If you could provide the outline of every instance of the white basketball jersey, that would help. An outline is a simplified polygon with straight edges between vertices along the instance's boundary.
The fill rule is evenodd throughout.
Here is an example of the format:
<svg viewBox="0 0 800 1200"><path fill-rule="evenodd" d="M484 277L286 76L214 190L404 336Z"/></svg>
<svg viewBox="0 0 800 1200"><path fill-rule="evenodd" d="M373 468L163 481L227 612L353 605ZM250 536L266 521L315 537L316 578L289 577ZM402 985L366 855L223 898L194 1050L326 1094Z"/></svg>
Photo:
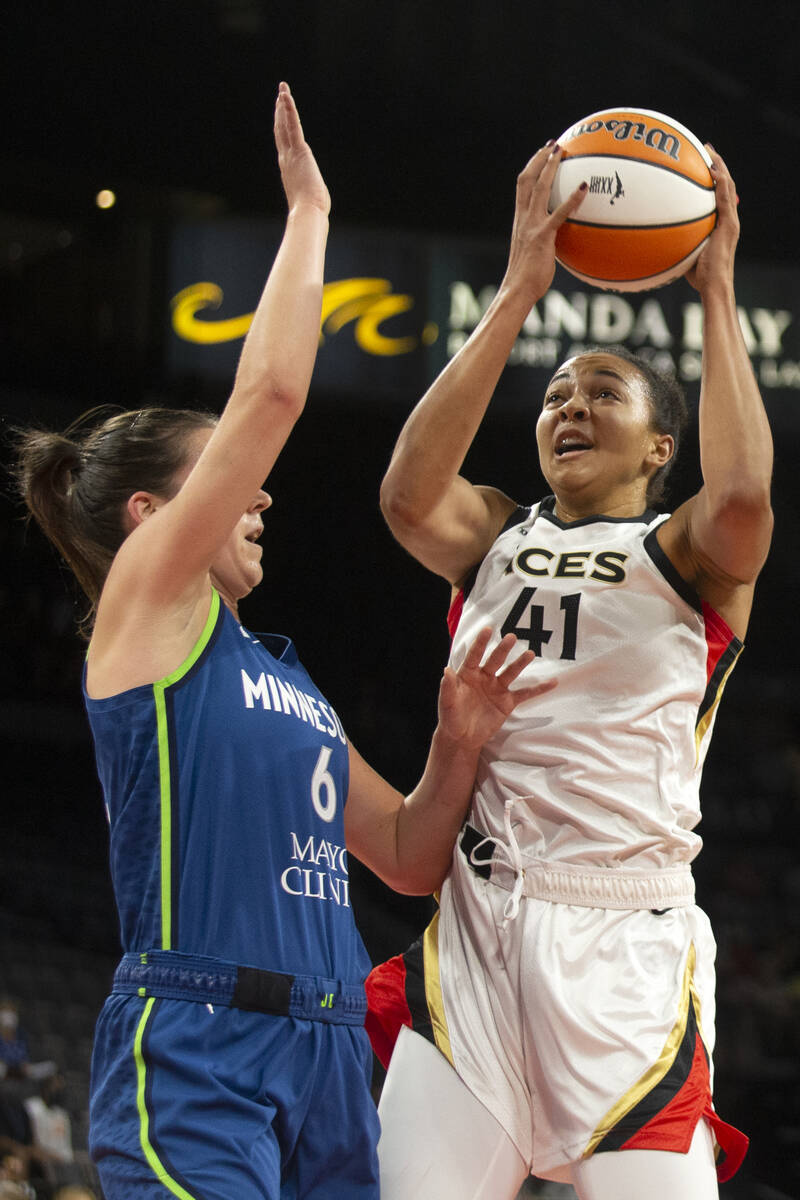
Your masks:
<svg viewBox="0 0 800 1200"><path fill-rule="evenodd" d="M504 805L512 799L511 819L523 866L550 864L579 871L612 868L649 873L691 862L703 843L693 830L700 818L699 780L719 697L742 646L722 619L683 581L658 544L655 528L668 518L649 511L634 519L595 517L564 524L554 515L552 498L515 513L451 609L452 663L457 669L478 631L489 624L495 631L490 647L510 630L538 655L516 685L556 678L557 688L520 706L484 748L478 771L470 821L484 834L505 842Z"/></svg>

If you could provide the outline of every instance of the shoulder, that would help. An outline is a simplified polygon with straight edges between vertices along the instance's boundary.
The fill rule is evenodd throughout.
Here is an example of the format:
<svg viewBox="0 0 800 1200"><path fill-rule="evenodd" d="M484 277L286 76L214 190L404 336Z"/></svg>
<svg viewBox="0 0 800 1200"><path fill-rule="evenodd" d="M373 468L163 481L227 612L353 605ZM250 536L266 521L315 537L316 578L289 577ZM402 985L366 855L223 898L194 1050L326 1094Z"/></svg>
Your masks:
<svg viewBox="0 0 800 1200"><path fill-rule="evenodd" d="M692 514L699 497L693 497L682 505L667 519L658 526L656 535L659 547L679 577L695 591L700 599L708 603L726 623L737 637L743 640L748 626L754 596L755 580L739 580L726 572L701 548L693 534Z"/></svg>
<svg viewBox="0 0 800 1200"><path fill-rule="evenodd" d="M476 485L475 490L481 497L486 506L491 524L496 527L495 537L511 516L521 508L513 499L503 492L496 488L484 485Z"/></svg>
<svg viewBox="0 0 800 1200"><path fill-rule="evenodd" d="M86 678L87 693L93 698L107 697L143 684L150 684L165 678L180 667L195 648L210 624L224 616L224 606L208 579L207 586L186 597L183 606L165 606L140 595L128 602L118 595L102 596L87 657Z"/></svg>
<svg viewBox="0 0 800 1200"><path fill-rule="evenodd" d="M502 493L496 492L493 500L494 508L491 535L481 554L452 585L452 594L454 598L459 594L467 596L482 566L492 554L500 541L507 534L533 521L540 507L538 503L534 505L520 505Z"/></svg>

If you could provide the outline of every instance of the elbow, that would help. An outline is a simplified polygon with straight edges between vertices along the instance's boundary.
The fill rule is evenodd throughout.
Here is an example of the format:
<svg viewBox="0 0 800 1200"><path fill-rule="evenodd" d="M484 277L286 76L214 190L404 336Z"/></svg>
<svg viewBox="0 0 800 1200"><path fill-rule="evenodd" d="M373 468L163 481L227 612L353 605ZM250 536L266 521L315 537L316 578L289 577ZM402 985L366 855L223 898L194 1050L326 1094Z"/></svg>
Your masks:
<svg viewBox="0 0 800 1200"><path fill-rule="evenodd" d="M763 546L765 555L771 540L774 522L769 488L757 484L747 486L739 482L717 498L712 515L713 522L721 531L725 531L740 545Z"/></svg>
<svg viewBox="0 0 800 1200"><path fill-rule="evenodd" d="M392 532L398 535L402 532L412 532L420 527L425 516L420 507L403 487L394 480L390 470L381 483L379 501L382 514Z"/></svg>
<svg viewBox="0 0 800 1200"><path fill-rule="evenodd" d="M298 419L305 406L308 389L306 379L293 380L288 372L272 372L260 371L252 375L240 371L235 382L234 390L240 409L265 415L270 422L277 416L292 423Z"/></svg>
<svg viewBox="0 0 800 1200"><path fill-rule="evenodd" d="M717 498L715 506L719 521L733 521L744 525L751 524L771 528L773 519L769 481L741 479L733 480Z"/></svg>
<svg viewBox="0 0 800 1200"><path fill-rule="evenodd" d="M283 381L270 381L262 392L261 404L265 399L270 410L274 412L280 412L293 422L299 418L305 406L307 395L307 387L298 385L294 386Z"/></svg>
<svg viewBox="0 0 800 1200"><path fill-rule="evenodd" d="M425 853L416 852L412 857L408 855L395 861L393 865L393 879L385 881L398 893L413 896L424 896L438 892L450 871L452 863L452 846L449 842L444 846L428 846Z"/></svg>
<svg viewBox="0 0 800 1200"><path fill-rule="evenodd" d="M394 521L398 519L404 511L406 507L403 502L401 490L394 483L390 469L384 477L380 485L379 502L381 511L388 524L392 526Z"/></svg>
<svg viewBox="0 0 800 1200"><path fill-rule="evenodd" d="M416 853L412 856L393 854L391 862L384 861L379 864L372 863L372 868L386 885L399 894L413 896L424 896L433 894L440 889L451 868L452 848L448 848L434 853Z"/></svg>
<svg viewBox="0 0 800 1200"><path fill-rule="evenodd" d="M450 864L448 861L447 869L439 872L431 871L423 872L417 871L406 873L400 873L390 878L383 877L383 882L398 894L412 896L424 896L431 895L439 891L448 873Z"/></svg>

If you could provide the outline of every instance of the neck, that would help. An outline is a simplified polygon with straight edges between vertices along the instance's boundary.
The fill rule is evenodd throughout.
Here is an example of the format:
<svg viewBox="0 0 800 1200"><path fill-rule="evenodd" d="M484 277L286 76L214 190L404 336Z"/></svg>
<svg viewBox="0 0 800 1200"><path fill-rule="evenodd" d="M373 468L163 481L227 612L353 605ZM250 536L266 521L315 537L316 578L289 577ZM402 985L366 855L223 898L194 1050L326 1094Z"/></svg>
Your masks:
<svg viewBox="0 0 800 1200"><path fill-rule="evenodd" d="M220 597L223 603L229 610L237 621L239 621L238 604L236 600L228 596L222 592L220 592Z"/></svg>
<svg viewBox="0 0 800 1200"><path fill-rule="evenodd" d="M222 602L229 610L238 622L239 620L238 605L239 597L233 593L230 587L223 584L212 569L209 574L209 578L211 585L219 595Z"/></svg>
<svg viewBox="0 0 800 1200"><path fill-rule="evenodd" d="M568 522L579 520L594 516L604 516L618 518L628 518L640 516L647 508L646 492L642 489L631 491L626 489L619 493L608 494L602 497L556 494L555 514L561 521Z"/></svg>

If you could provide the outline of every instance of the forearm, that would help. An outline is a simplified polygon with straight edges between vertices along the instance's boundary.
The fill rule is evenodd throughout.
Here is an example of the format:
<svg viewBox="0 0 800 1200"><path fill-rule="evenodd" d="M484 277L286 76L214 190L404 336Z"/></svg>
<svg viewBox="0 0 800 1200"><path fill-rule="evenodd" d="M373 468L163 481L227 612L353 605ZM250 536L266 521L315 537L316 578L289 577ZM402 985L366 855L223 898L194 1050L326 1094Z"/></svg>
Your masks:
<svg viewBox="0 0 800 1200"><path fill-rule="evenodd" d="M410 795L404 796L370 767L351 744L350 749L350 787L344 816L347 848L388 885L399 892L410 894L429 894L437 889L449 869L454 842L469 807L479 753L479 749L466 749L464 740L447 737L439 726L434 734L425 769L419 782Z"/></svg>
<svg viewBox="0 0 800 1200"><path fill-rule="evenodd" d="M389 523L422 521L441 505L454 482L482 420L519 332L533 305L549 290L555 268L555 240L558 228L582 203L585 185L575 191L553 214L547 210L561 151L550 143L538 150L517 178L515 209L508 262L501 286L474 332L416 408L402 432L382 488L382 507Z"/></svg>
<svg viewBox="0 0 800 1200"><path fill-rule="evenodd" d="M448 738L438 727L433 738L425 769L417 786L404 800L397 813L395 827L397 881L394 886L399 890L417 894L427 894L438 889L449 870L455 841L469 810L480 752L479 748L465 748L461 741Z"/></svg>
<svg viewBox="0 0 800 1200"><path fill-rule="evenodd" d="M319 337L325 252L328 233L328 216L314 204L297 205L289 214L282 240L243 346L230 403L272 400L302 408L311 380Z"/></svg>
<svg viewBox="0 0 800 1200"><path fill-rule="evenodd" d="M522 325L534 304L548 291L555 269L555 238L559 227L583 200L583 185L552 213L547 210L561 151L550 142L535 153L517 179L515 211L508 262L502 285L474 332L419 403L401 433L381 489L381 509L396 538L421 562L456 585L483 556L515 504L495 489L474 487L460 475L463 461L475 437Z"/></svg>

